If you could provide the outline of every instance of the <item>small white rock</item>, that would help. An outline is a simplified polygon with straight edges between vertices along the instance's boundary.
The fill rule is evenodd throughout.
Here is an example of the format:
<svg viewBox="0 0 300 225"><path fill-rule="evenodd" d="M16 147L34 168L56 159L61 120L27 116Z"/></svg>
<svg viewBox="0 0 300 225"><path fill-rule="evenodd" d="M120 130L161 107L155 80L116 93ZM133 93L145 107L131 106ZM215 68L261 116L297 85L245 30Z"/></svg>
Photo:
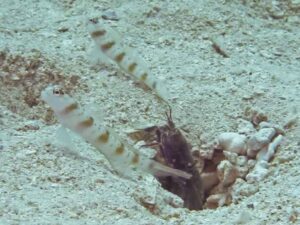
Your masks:
<svg viewBox="0 0 300 225"><path fill-rule="evenodd" d="M256 183L263 180L267 175L268 173L268 163L266 161L262 160L260 161L258 161L254 168L246 177L247 182L252 183Z"/></svg>
<svg viewBox="0 0 300 225"><path fill-rule="evenodd" d="M274 157L275 152L278 147L282 142L283 141L283 137L282 135L278 135L269 145L266 149L265 151L261 151L259 154L259 157L256 158L259 160L264 160L268 162Z"/></svg>
<svg viewBox="0 0 300 225"><path fill-rule="evenodd" d="M238 225L243 224L248 224L246 223L250 222L251 218L251 216L249 212L247 211L242 211L239 215L237 219L235 224L240 224Z"/></svg>
<svg viewBox="0 0 300 225"><path fill-rule="evenodd" d="M227 160L222 160L224 161L221 161L217 168L217 172L219 180L220 180L222 185L225 187L227 187L233 183L234 183L238 176L238 172L236 168Z"/></svg>
<svg viewBox="0 0 300 225"><path fill-rule="evenodd" d="M252 195L258 191L259 190L257 185L250 184L245 181L244 179L238 178L237 178L236 182L233 184L231 194L232 194L232 198L235 203L236 203L241 199L244 197L248 197Z"/></svg>
<svg viewBox="0 0 300 225"><path fill-rule="evenodd" d="M261 121L263 122L259 123L259 129L268 128L273 128L275 129L277 134L283 134L285 133L284 128L278 125L270 123L271 122Z"/></svg>
<svg viewBox="0 0 300 225"><path fill-rule="evenodd" d="M231 196L229 194L225 193L218 193L220 194L216 194L210 195L207 199L207 200L206 204L209 205L217 205L219 207L230 204L231 202Z"/></svg>
<svg viewBox="0 0 300 225"><path fill-rule="evenodd" d="M250 120L254 125L258 125L259 123L263 121L267 121L268 119L268 118L265 113L265 112L259 109L254 108L250 107L247 107L245 110L244 114L248 120Z"/></svg>
<svg viewBox="0 0 300 225"><path fill-rule="evenodd" d="M247 161L247 165L248 169L250 169L254 168L254 167L256 164L256 160L252 159L250 159Z"/></svg>
<svg viewBox="0 0 300 225"><path fill-rule="evenodd" d="M238 156L236 162L237 165L240 166L246 166L247 164L248 158L245 156Z"/></svg>
<svg viewBox="0 0 300 225"><path fill-rule="evenodd" d="M273 128L263 128L256 133L250 137L247 143L248 148L247 151L247 155L250 157L255 157L258 151L270 143L272 138L273 138L276 133L276 130Z"/></svg>
<svg viewBox="0 0 300 225"><path fill-rule="evenodd" d="M217 139L217 147L218 147L226 151L233 152L234 152L240 155L245 155L246 153L246 137L247 136L232 132L227 132L220 134Z"/></svg>
<svg viewBox="0 0 300 225"><path fill-rule="evenodd" d="M223 153L225 157L229 162L230 160L230 163L234 164L238 164L237 163L238 154L233 152L225 151L223 151Z"/></svg>
<svg viewBox="0 0 300 225"><path fill-rule="evenodd" d="M250 135L256 132L256 130L251 122L243 119L239 119L238 122L238 133L241 134Z"/></svg>

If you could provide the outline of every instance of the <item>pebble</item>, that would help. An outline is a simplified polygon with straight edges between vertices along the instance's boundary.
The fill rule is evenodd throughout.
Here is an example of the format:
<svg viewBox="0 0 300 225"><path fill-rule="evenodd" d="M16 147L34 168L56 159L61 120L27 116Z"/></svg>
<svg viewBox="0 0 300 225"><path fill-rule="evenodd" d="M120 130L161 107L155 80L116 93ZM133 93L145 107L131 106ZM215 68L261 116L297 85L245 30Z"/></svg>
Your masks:
<svg viewBox="0 0 300 225"><path fill-rule="evenodd" d="M258 191L258 186L251 184L247 183L244 179L240 178L237 178L237 179L233 186L232 187L232 197L234 202L236 202L243 197L248 197L252 195Z"/></svg>
<svg viewBox="0 0 300 225"><path fill-rule="evenodd" d="M66 32L70 29L69 28L65 26L62 26L58 28L58 31L62 33L65 32Z"/></svg>
<svg viewBox="0 0 300 225"><path fill-rule="evenodd" d="M259 109L254 108L250 107L246 107L245 112L244 110L244 114L248 120L249 119L254 125L258 125L258 124L263 121L267 121L268 119L268 118L265 112Z"/></svg>
<svg viewBox="0 0 300 225"><path fill-rule="evenodd" d="M277 134L285 134L284 128L278 125L276 125L270 122L262 121L263 122L259 123L258 128L259 130L265 128L273 128L275 129Z"/></svg>
<svg viewBox="0 0 300 225"><path fill-rule="evenodd" d="M117 12L110 10L106 10L108 11L103 12L102 16L101 14L102 19L106 20L110 20L117 21L119 20L119 18L116 13Z"/></svg>
<svg viewBox="0 0 300 225"><path fill-rule="evenodd" d="M256 164L256 160L252 159L249 159L247 162L247 167L250 169L254 168L255 164Z"/></svg>
<svg viewBox="0 0 300 225"><path fill-rule="evenodd" d="M24 143L24 147L25 149L20 151L15 155L16 159L23 160L29 157L26 157L37 153L37 150L33 149L30 149L29 145L28 147L29 144L25 142Z"/></svg>
<svg viewBox="0 0 300 225"><path fill-rule="evenodd" d="M223 151L223 153L225 156L225 158L233 164L237 164L237 162L238 154L233 152Z"/></svg>
<svg viewBox="0 0 300 225"><path fill-rule="evenodd" d="M262 152L258 157L257 159L260 160L264 160L268 162L274 157L275 152L278 147L282 142L283 141L283 137L282 135L278 135L269 145L267 149L266 147L266 151L260 151Z"/></svg>
<svg viewBox="0 0 300 225"><path fill-rule="evenodd" d="M247 136L232 132L227 132L220 134L217 139L217 147L219 147L224 150L227 151L236 153L240 155L245 155L246 153L246 137Z"/></svg>
<svg viewBox="0 0 300 225"><path fill-rule="evenodd" d="M224 193L218 193L220 194L216 194L210 195L207 199L207 203L208 205L212 205L217 204L218 208L219 207L230 204L231 200L230 196L228 195L230 194Z"/></svg>
<svg viewBox="0 0 300 225"><path fill-rule="evenodd" d="M40 125L41 125L40 121L34 120L29 120L28 122L27 120L24 126L25 127L20 128L19 130L25 131L32 130L38 130L40 129Z"/></svg>
<svg viewBox="0 0 300 225"><path fill-rule="evenodd" d="M268 163L266 161L262 160L260 161L258 161L254 168L246 177L247 182L252 183L256 183L263 180L267 175L268 173Z"/></svg>
<svg viewBox="0 0 300 225"><path fill-rule="evenodd" d="M247 158L246 156L238 156L236 162L237 165L240 166L246 166L247 164L248 159Z"/></svg>
<svg viewBox="0 0 300 225"><path fill-rule="evenodd" d="M263 148L268 144L269 144L271 140L274 136L276 134L276 130L273 128L263 128L256 133L250 137L247 143L248 148L247 153L248 156L250 157L254 157L257 153L257 152Z"/></svg>
<svg viewBox="0 0 300 225"><path fill-rule="evenodd" d="M226 187L235 182L236 179L238 175L238 171L237 170L229 161L225 160L224 160L222 161L221 161L217 168L218 177L224 187Z"/></svg>
<svg viewBox="0 0 300 225"><path fill-rule="evenodd" d="M238 217L235 223L236 224L248 224L246 223L250 222L251 218L251 216L249 212L244 210L244 211L241 212Z"/></svg>
<svg viewBox="0 0 300 225"><path fill-rule="evenodd" d="M288 117L284 123L284 127L285 129L289 129L297 123L298 119L298 115L293 115L295 116Z"/></svg>
<svg viewBox="0 0 300 225"><path fill-rule="evenodd" d="M256 130L251 122L243 119L240 119L236 122L238 122L238 127L237 129L239 134L250 135L256 132Z"/></svg>

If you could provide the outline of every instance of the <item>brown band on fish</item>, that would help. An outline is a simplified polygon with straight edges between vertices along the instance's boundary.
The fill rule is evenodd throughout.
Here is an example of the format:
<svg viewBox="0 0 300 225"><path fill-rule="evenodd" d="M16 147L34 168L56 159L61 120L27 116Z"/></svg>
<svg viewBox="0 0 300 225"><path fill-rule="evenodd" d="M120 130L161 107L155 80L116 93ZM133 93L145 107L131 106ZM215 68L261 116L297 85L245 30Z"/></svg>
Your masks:
<svg viewBox="0 0 300 225"><path fill-rule="evenodd" d="M117 63L120 63L123 59L126 54L125 52L121 52L123 53L118 53L120 54L116 55L115 60Z"/></svg>
<svg viewBox="0 0 300 225"><path fill-rule="evenodd" d="M104 133L98 136L97 140L101 142L102 143L107 143L109 138L109 131L105 131Z"/></svg>
<svg viewBox="0 0 300 225"><path fill-rule="evenodd" d="M101 49L104 51L106 51L110 49L115 45L115 41L112 41L101 45Z"/></svg>
<svg viewBox="0 0 300 225"><path fill-rule="evenodd" d="M147 79L148 75L147 73L143 73L140 78L141 81L145 81Z"/></svg>
<svg viewBox="0 0 300 225"><path fill-rule="evenodd" d="M98 30L91 33L92 38L97 38L102 36L106 34L106 31L104 30Z"/></svg>
<svg viewBox="0 0 300 225"><path fill-rule="evenodd" d="M132 164L137 164L139 161L139 155L136 153L134 153L134 155L131 161Z"/></svg>
<svg viewBox="0 0 300 225"><path fill-rule="evenodd" d="M75 103L72 103L64 108L61 113L65 115L66 114L68 114L72 112L77 109L78 109L78 103L74 102Z"/></svg>
<svg viewBox="0 0 300 225"><path fill-rule="evenodd" d="M115 149L115 153L118 155L124 154L123 153L125 149L124 148L124 144L123 143Z"/></svg>
<svg viewBox="0 0 300 225"><path fill-rule="evenodd" d="M133 72L135 69L137 65L137 63L133 63L128 66L128 70L130 73L134 73Z"/></svg>
<svg viewBox="0 0 300 225"><path fill-rule="evenodd" d="M83 128L87 128L92 126L94 122L94 119L92 117L88 117L88 118L82 121L78 124L78 127Z"/></svg>

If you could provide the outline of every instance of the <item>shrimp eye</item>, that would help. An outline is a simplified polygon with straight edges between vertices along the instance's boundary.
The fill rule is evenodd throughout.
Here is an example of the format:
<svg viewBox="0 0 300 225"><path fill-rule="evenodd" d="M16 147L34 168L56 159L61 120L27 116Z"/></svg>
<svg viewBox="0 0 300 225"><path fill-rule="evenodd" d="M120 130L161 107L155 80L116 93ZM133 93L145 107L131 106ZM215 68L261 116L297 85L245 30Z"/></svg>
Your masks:
<svg viewBox="0 0 300 225"><path fill-rule="evenodd" d="M60 88L59 87L55 87L53 90L53 94L59 96L64 95L64 91Z"/></svg>

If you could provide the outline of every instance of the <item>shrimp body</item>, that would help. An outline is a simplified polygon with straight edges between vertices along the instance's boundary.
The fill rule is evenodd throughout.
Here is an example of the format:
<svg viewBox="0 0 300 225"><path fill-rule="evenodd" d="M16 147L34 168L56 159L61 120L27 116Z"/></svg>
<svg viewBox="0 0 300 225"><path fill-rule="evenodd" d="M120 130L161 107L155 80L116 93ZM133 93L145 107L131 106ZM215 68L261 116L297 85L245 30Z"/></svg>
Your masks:
<svg viewBox="0 0 300 225"><path fill-rule="evenodd" d="M72 99L69 95L65 94L61 88L57 86L49 86L41 94L43 100L52 108L61 124L65 127L78 134L91 144L105 156L115 170L120 174L121 174L127 177L131 170L140 169L143 171L148 172L154 175L171 176L175 176L182 177L186 179L190 179L191 175L183 171L171 168L163 165L151 159L149 159L137 152L127 148L120 140L116 134L103 126L93 117L84 112L77 102Z"/></svg>

